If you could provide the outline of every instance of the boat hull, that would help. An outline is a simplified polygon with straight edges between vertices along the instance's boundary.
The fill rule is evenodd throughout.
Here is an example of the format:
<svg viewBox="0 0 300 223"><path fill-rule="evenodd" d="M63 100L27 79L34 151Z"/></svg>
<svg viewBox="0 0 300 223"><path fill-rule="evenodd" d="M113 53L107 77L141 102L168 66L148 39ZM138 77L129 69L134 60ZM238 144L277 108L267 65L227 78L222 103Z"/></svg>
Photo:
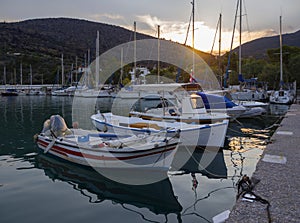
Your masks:
<svg viewBox="0 0 300 223"><path fill-rule="evenodd" d="M144 120L137 118L133 117L129 118L129 117L114 116L110 113L101 115L99 114L91 116L94 125L97 129L101 131L105 131L113 133L120 135L128 135L135 134L135 135L147 133L152 134L161 131L161 127L165 128L167 136L175 136L180 129L180 139L181 145L191 146L212 147L224 147L224 144L229 121L224 119L222 122L213 124L205 125L191 125L184 123L175 123L152 121ZM138 129L138 125L140 125Z"/></svg>
<svg viewBox="0 0 300 223"><path fill-rule="evenodd" d="M91 166L95 168L110 168L147 169L169 170L171 164L177 148L177 143L172 142L168 143L158 143L153 146L145 145L141 142L137 145L130 148L128 147L120 148L122 147L114 148L101 147L101 143L96 147L88 147L86 143L75 142L78 140L71 140L63 138L56 139L52 139L46 136L39 135L37 139L38 147L43 151L65 160L78 164L86 166ZM52 141L55 140L54 144L47 152L47 148Z"/></svg>

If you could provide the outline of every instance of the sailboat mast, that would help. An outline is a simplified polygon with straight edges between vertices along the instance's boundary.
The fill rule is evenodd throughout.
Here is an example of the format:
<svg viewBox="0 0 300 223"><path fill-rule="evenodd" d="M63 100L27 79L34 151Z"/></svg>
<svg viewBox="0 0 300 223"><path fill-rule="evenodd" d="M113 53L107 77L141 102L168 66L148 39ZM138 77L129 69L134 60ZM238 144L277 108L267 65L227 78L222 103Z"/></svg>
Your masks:
<svg viewBox="0 0 300 223"><path fill-rule="evenodd" d="M4 65L3 74L4 85L6 85L6 65Z"/></svg>
<svg viewBox="0 0 300 223"><path fill-rule="evenodd" d="M136 23L134 20L134 77L135 79L136 77ZM134 83L135 81L135 80L134 78Z"/></svg>
<svg viewBox="0 0 300 223"><path fill-rule="evenodd" d="M30 84L32 87L32 67L30 63Z"/></svg>
<svg viewBox="0 0 300 223"><path fill-rule="evenodd" d="M242 42L242 0L240 0L240 16L239 20L240 18L239 24L240 28L239 26L239 35L240 33L239 38L239 74L242 74L242 64L241 66L242 62L241 64L242 60L241 62L242 56L242 50L241 46Z"/></svg>
<svg viewBox="0 0 300 223"><path fill-rule="evenodd" d="M95 86L96 90L98 90L99 84L99 31L97 31L96 47L96 68L95 68L96 70L95 75L96 75L95 82L96 80Z"/></svg>
<svg viewBox="0 0 300 223"><path fill-rule="evenodd" d="M195 17L194 15L195 13L194 0L192 2L192 43L193 57L192 72L192 77L194 77L195 67L195 57L194 42L194 30L195 32L194 25Z"/></svg>
<svg viewBox="0 0 300 223"><path fill-rule="evenodd" d="M24 84L23 83L23 74L22 71L23 73L22 68L22 61L20 64L20 85Z"/></svg>
<svg viewBox="0 0 300 223"><path fill-rule="evenodd" d="M221 73L222 75L221 66L221 40L222 34L221 36L222 21L222 15L220 12L219 19L219 46L218 59L218 63L219 71L221 76L221 80L220 82L222 86L222 77Z"/></svg>
<svg viewBox="0 0 300 223"><path fill-rule="evenodd" d="M158 57L157 68L158 74L157 72L158 78L158 85L160 82L160 25L158 25Z"/></svg>
<svg viewBox="0 0 300 223"><path fill-rule="evenodd" d="M76 55L75 60L75 69L76 71L75 73L75 77L76 87L78 83L78 63L77 65L78 61L78 57Z"/></svg>
<svg viewBox="0 0 300 223"><path fill-rule="evenodd" d="M282 16L280 16L280 88L282 88L283 82L283 64L282 49Z"/></svg>
<svg viewBox="0 0 300 223"><path fill-rule="evenodd" d="M61 66L62 78L61 82L62 80L62 88L64 85L64 68L63 57L63 53L61 56Z"/></svg>
<svg viewBox="0 0 300 223"><path fill-rule="evenodd" d="M121 69L120 82L122 86L123 74L123 46L121 49L121 63L120 67L121 65Z"/></svg>

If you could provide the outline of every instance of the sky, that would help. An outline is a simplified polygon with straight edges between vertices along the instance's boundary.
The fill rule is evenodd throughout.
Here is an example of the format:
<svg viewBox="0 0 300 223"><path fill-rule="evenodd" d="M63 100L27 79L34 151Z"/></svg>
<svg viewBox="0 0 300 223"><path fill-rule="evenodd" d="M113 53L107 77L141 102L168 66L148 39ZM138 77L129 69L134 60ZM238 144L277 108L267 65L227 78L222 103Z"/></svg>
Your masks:
<svg viewBox="0 0 300 223"><path fill-rule="evenodd" d="M101 0L0 0L0 21L13 22L37 18L61 17L76 18L116 25L129 29L133 29L133 24L135 20L137 24L137 31L155 36L157 36L157 25L160 25L160 37L182 43L184 43L187 35L187 30L192 9L191 0ZM279 16L282 15L283 33L291 33L300 30L300 0L243 0L242 27L242 42L246 42L259 37L277 35L279 34ZM212 48L220 12L222 15L222 37L221 44L222 52L230 49L237 0L195 0L195 48L206 52L210 52ZM235 32L234 46L238 46L239 31ZM192 32L190 28L187 44L192 46ZM214 49L218 50L218 33Z"/></svg>

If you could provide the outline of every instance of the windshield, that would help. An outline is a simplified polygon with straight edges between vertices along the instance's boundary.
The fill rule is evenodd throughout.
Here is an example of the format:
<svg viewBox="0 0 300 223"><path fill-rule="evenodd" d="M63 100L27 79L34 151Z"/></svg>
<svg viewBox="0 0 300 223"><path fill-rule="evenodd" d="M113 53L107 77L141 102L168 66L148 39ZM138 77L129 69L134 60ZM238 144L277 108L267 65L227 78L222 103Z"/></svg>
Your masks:
<svg viewBox="0 0 300 223"><path fill-rule="evenodd" d="M193 109L200 109L204 107L203 101L202 101L201 97L192 97L191 100L191 102Z"/></svg>

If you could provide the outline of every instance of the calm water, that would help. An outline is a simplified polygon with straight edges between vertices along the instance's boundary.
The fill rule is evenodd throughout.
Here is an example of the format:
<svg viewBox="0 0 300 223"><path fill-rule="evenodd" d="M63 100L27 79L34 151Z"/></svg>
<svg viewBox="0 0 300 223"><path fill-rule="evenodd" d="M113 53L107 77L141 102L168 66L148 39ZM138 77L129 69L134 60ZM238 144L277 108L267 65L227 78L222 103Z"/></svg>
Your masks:
<svg viewBox="0 0 300 223"><path fill-rule="evenodd" d="M117 183L106 178L91 169L80 167L38 152L33 136L41 130L43 122L53 114L61 114L66 120L67 124L71 127L72 119L72 104L73 98L60 97L17 96L19 97L0 97L0 216L1 222L73 222L166 222L212 222L212 217L219 213L232 208L235 202L236 189L235 185L241 175L246 174L251 175L268 139L274 128L268 128L286 111L286 107L271 107L269 114L264 117L230 124L228 132L229 137L228 148L219 152L213 161L207 168L203 169L200 161L203 156L203 150L197 151L183 168L184 174L172 174L165 180L154 184L142 186L133 186ZM101 110L109 109L110 101L106 100L101 102L99 106ZM82 107L82 112L86 109ZM176 155L181 156L180 152Z"/></svg>

